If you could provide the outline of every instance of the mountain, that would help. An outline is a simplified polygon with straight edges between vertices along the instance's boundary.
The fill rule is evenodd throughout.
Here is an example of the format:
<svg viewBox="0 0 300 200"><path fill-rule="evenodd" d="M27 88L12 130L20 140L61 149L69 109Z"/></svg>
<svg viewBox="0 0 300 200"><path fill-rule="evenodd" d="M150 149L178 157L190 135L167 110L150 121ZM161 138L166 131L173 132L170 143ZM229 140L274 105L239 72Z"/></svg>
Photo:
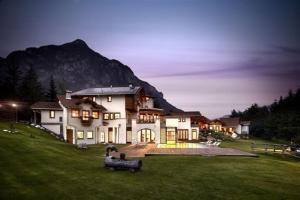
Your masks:
<svg viewBox="0 0 300 200"><path fill-rule="evenodd" d="M0 71L4 70L5 66L8 65L15 64L19 66L23 74L31 66L35 69L44 88L48 88L50 77L52 74L59 91L63 92L67 89L74 91L86 88L93 87L118 86L128 86L130 83L136 86L142 86L148 95L155 97L155 105L164 109L168 112L173 111L181 111L169 103L163 98L163 94L150 84L138 78L129 67L116 60L107 58L92 50L88 46L83 40L77 39L75 41L61 45L50 45L37 48L28 48L23 51L15 51L11 53L5 58L0 58ZM1 74L0 75L0 79L2 79Z"/></svg>

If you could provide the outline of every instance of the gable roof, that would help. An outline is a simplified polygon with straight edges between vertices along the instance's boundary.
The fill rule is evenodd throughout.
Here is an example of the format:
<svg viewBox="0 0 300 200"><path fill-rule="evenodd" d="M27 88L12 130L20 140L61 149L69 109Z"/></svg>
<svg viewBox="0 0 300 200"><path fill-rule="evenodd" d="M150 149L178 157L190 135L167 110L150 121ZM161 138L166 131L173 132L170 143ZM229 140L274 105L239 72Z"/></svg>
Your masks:
<svg viewBox="0 0 300 200"><path fill-rule="evenodd" d="M77 91L72 93L71 96L87 96L98 95L102 96L107 95L122 95L131 94L135 94L142 88L140 87L105 87L101 88L89 88Z"/></svg>
<svg viewBox="0 0 300 200"><path fill-rule="evenodd" d="M224 127L235 127L239 125L240 123L240 118L238 117L234 117L230 118L220 118L220 120L224 123Z"/></svg>
<svg viewBox="0 0 300 200"><path fill-rule="evenodd" d="M91 104L95 110L96 109L103 111L106 111L107 109L103 106L96 103L87 99L82 100L82 99L77 98L67 99L66 100L65 95L59 95L57 96L60 102L64 107L74 109L81 109L80 104L84 103Z"/></svg>
<svg viewBox="0 0 300 200"><path fill-rule="evenodd" d="M50 102L44 101L41 101L37 102L31 105L31 109L36 110L62 110L62 109L58 102Z"/></svg>

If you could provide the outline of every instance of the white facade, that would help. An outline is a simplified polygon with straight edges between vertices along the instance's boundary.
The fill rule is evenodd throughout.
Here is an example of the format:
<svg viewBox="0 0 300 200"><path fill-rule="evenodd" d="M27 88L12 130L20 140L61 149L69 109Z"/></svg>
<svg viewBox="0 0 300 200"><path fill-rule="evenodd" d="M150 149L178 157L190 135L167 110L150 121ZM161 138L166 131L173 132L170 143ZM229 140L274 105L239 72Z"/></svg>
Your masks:
<svg viewBox="0 0 300 200"><path fill-rule="evenodd" d="M169 127L173 130L187 130L188 134L187 140L198 139L199 127L191 127L191 117L187 116L171 117L161 115L163 110L154 107L154 99L148 96L143 96L139 89L126 88L91 88L73 93L68 93L64 96L59 97L59 104L61 110L55 112L55 118L49 118L49 110L41 111L41 121L43 125L57 134L61 134L66 141L73 144L78 144L83 143L87 144L108 143L125 144L129 142L133 144L149 142L161 143L161 134L166 134ZM98 118L91 117L93 111L99 114ZM83 120L85 113L90 113L85 122ZM72 112L78 113L73 117ZM59 124L53 124L49 127L50 122ZM131 106L129 110L127 106ZM109 93L110 89L113 92ZM169 138L165 135L164 138Z"/></svg>
<svg viewBox="0 0 300 200"><path fill-rule="evenodd" d="M63 119L63 111L57 110L42 110L40 111L41 117L41 125L45 128L53 132L58 135L63 134L61 125L63 124L61 120ZM50 111L52 115L55 115L51 117L50 117Z"/></svg>

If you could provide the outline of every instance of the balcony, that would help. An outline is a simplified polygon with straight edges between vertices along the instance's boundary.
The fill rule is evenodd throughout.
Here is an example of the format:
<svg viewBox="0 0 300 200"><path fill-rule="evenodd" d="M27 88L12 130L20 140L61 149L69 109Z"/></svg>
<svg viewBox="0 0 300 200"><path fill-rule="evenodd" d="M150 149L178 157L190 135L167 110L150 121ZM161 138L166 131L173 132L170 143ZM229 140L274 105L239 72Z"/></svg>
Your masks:
<svg viewBox="0 0 300 200"><path fill-rule="evenodd" d="M137 121L138 124L154 124L155 123L155 119L151 120L153 119L149 120L145 120L139 119Z"/></svg>
<svg viewBox="0 0 300 200"><path fill-rule="evenodd" d="M81 117L80 120L81 118L81 122L83 126L90 126L92 122L93 118L91 117Z"/></svg>

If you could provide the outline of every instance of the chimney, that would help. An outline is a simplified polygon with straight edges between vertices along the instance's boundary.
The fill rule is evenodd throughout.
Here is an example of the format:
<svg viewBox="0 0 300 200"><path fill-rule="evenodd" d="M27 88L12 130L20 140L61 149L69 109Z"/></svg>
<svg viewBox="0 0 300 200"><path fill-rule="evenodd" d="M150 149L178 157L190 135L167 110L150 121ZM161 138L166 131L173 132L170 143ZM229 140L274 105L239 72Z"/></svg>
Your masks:
<svg viewBox="0 0 300 200"><path fill-rule="evenodd" d="M65 97L67 99L71 99L71 95L72 91L68 90L66 90Z"/></svg>

